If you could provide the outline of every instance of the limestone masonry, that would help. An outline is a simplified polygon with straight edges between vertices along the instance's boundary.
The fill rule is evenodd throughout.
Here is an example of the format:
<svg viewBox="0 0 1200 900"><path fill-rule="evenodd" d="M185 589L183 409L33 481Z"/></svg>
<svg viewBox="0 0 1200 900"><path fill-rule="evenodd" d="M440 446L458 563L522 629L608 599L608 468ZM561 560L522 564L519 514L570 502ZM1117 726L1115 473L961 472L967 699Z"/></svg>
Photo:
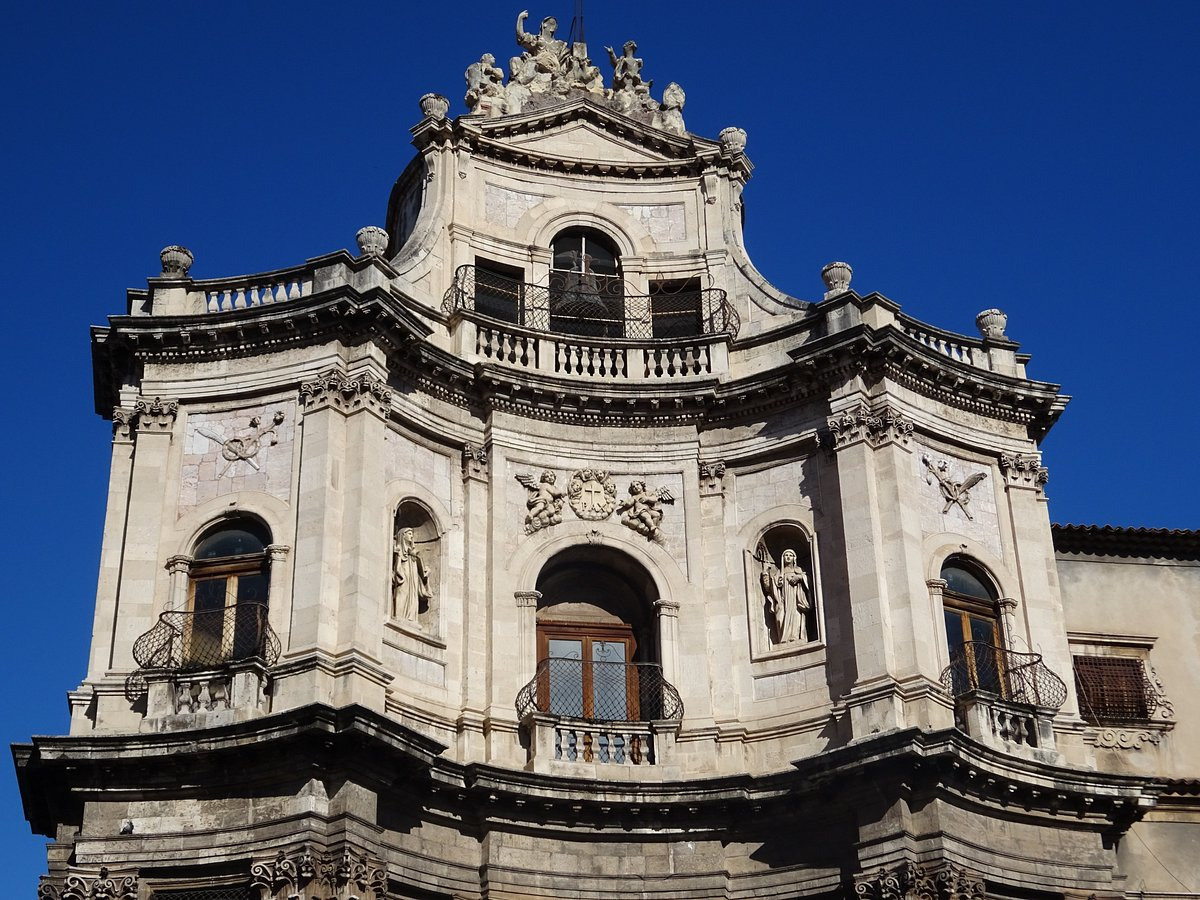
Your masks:
<svg viewBox="0 0 1200 900"><path fill-rule="evenodd" d="M97 411L113 420L111 475L87 678L70 694L70 732L13 748L27 818L51 840L40 900L310 900L468 898L1159 898L1200 896L1200 533L1050 525L1039 445L1068 402L1058 385L1033 379L999 309L979 313L979 337L954 334L911 318L882 294L857 294L846 262L826 264L819 300L791 298L757 273L742 242L747 132L732 126L713 139L686 131L680 85L653 88L632 41L599 57L521 12L508 65L486 53L466 69L468 114L451 120L445 96L421 96L413 160L394 183L384 226L360 230L357 256L341 250L277 272L196 281L187 248L164 248L161 273L92 335Z"/></svg>

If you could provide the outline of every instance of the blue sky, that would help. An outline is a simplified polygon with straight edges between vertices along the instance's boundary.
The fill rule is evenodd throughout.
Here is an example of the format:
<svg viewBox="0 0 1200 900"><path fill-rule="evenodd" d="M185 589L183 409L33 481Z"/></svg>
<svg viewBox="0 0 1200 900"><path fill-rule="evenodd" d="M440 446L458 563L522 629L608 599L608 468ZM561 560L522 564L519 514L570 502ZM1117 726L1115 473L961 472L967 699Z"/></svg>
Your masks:
<svg viewBox="0 0 1200 900"><path fill-rule="evenodd" d="M685 87L688 129L711 138L730 123L746 127L756 172L746 192L748 249L763 274L792 295L817 300L821 265L836 258L852 263L859 292L879 291L925 322L973 335L975 313L996 305L1009 313L1009 334L1033 355L1030 376L1061 383L1074 400L1044 445L1053 521L1197 528L1196 268L1200 210L1200 69L1195 62L1200 3L1003 2L679 4L592 1L586 24L591 54L607 72L603 47L635 38L657 93L672 79ZM181 242L195 253L194 277L219 277L291 265L353 243L359 226L383 223L389 188L408 160L419 95L432 90L447 94L462 113L463 70L485 50L507 60L518 6L478 2L421 5L366 0L343 6L301 3L9 4L0 60L5 101L2 336L10 373L9 438L5 443L9 646L0 663L0 719L7 741L67 729L65 694L84 674L109 455L109 425L93 414L87 326L124 310L124 291L156 273L160 247ZM46 860L22 818L11 768L0 765L0 842L10 856L9 883L32 887ZM531 8L531 20L555 13L565 31L575 4Z"/></svg>

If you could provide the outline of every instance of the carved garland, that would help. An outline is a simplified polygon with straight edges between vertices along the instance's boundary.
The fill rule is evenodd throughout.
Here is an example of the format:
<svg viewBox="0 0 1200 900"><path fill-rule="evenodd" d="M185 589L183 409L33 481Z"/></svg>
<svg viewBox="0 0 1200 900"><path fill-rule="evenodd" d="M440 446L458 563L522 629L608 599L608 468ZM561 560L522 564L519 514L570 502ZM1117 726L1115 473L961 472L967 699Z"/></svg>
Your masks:
<svg viewBox="0 0 1200 900"><path fill-rule="evenodd" d="M340 854L324 854L307 846L289 856L281 849L272 861L257 863L251 867L252 887L259 889L264 900L353 900L372 898L383 900L388 896L386 871L380 862L348 848Z"/></svg>

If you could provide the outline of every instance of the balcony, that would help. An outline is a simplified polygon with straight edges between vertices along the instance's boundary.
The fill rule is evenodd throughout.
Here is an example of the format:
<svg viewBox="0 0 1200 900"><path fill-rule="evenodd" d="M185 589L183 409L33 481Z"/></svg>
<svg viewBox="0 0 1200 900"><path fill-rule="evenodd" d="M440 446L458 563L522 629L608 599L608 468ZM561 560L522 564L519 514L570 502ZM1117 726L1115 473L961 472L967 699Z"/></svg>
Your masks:
<svg viewBox="0 0 1200 900"><path fill-rule="evenodd" d="M163 612L153 628L139 637L133 647L133 656L139 667L126 681L126 696L133 702L146 699L146 720L157 721L162 728L183 727L171 717L203 715L212 720L208 724L241 719L267 711L268 669L278 661L281 649L280 640L268 623L265 604L243 603L220 609L200 612L172 611Z"/></svg>
<svg viewBox="0 0 1200 900"><path fill-rule="evenodd" d="M624 663L552 658L541 661L533 678L516 696L517 713L532 738L531 759L537 771L553 771L557 765L595 764L637 767L659 764L666 744L672 741L677 723L683 717L683 704L677 689L664 678L660 665L649 663Z"/></svg>
<svg viewBox="0 0 1200 900"><path fill-rule="evenodd" d="M941 672L940 683L955 699L956 722L958 727L980 741L1005 751L1049 761L1057 757L1052 721L1055 713L1067 699L1067 688L1062 679L1045 665L1040 654L1014 652L982 642L966 642L952 653L950 664Z"/></svg>
<svg viewBox="0 0 1200 900"><path fill-rule="evenodd" d="M443 311L450 316L467 314L455 329L461 355L554 376L571 376L611 382L645 381L651 383L724 374L728 368L728 344L741 325L737 314L721 289L682 290L674 293L632 294L622 279L578 273L553 272L549 286L523 283L473 266L460 266L443 302Z"/></svg>

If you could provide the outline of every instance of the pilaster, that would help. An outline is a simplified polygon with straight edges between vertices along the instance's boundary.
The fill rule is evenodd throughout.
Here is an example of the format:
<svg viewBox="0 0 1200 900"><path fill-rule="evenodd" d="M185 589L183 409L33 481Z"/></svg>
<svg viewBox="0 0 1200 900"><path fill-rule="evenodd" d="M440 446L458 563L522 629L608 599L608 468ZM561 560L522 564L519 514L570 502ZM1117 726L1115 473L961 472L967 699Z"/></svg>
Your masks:
<svg viewBox="0 0 1200 900"><path fill-rule="evenodd" d="M483 722L491 701L493 665L511 674L522 672L527 660L493 659L494 626L490 601L492 546L504 546L507 537L498 531L494 533L491 524L491 474L494 466L500 471L504 470L505 462L502 456L494 461L490 448L467 443L462 450L464 557L463 692L463 728L460 734L460 751L465 759L483 759ZM498 515L496 529L508 527ZM536 657L532 655L526 659L531 663Z"/></svg>

